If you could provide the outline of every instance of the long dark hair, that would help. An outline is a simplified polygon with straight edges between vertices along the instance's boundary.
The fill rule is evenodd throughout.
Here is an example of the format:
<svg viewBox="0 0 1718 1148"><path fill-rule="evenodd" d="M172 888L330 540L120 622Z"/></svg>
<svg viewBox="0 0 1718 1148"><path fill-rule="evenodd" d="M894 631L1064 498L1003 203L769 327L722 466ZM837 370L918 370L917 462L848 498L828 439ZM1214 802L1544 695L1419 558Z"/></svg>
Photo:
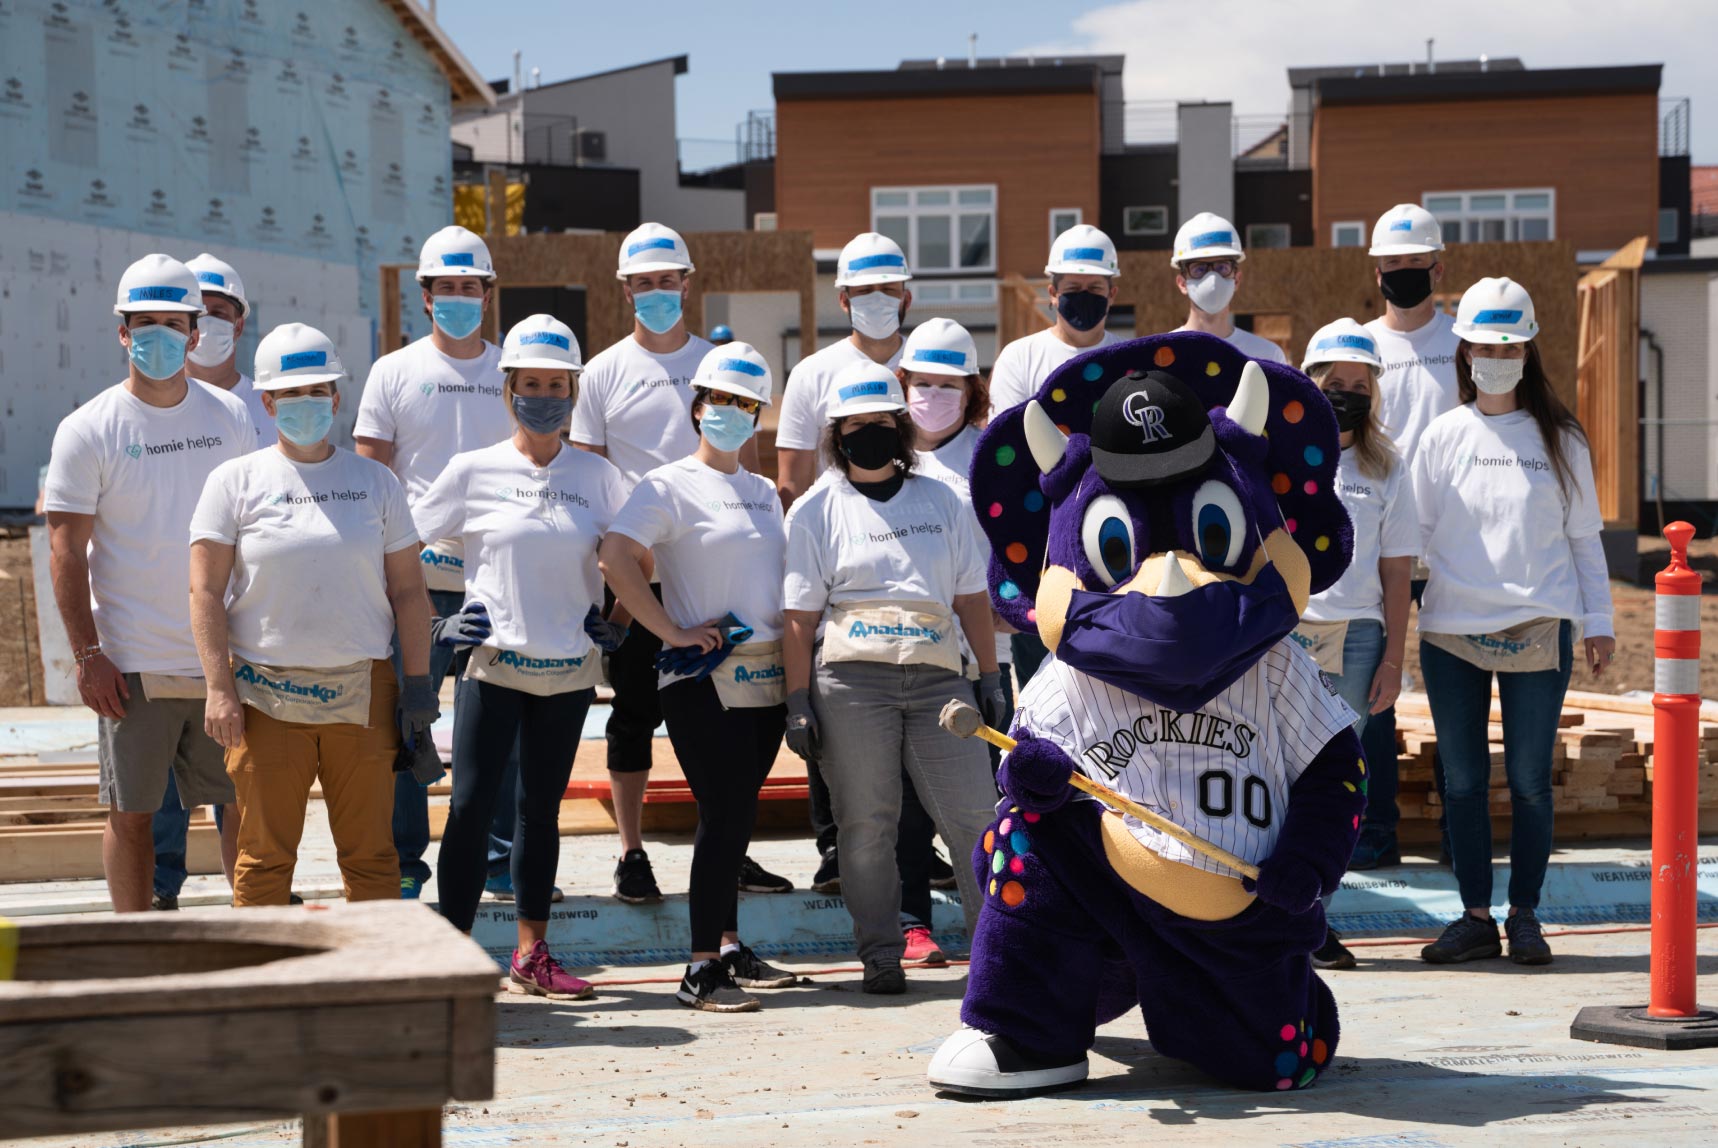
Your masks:
<svg viewBox="0 0 1718 1148"><path fill-rule="evenodd" d="M892 461L903 474L910 476L917 464L917 429L906 410L893 413L897 435L897 444ZM844 418L829 419L822 437L822 449L843 476L850 476L851 462L840 449L839 428Z"/></svg>
<svg viewBox="0 0 1718 1148"><path fill-rule="evenodd" d="M1536 342L1528 342L1522 378L1515 391L1520 407L1531 416L1538 430L1565 498L1576 479L1564 449L1564 435L1568 434L1585 445L1588 440L1578 418L1559 399L1549 384ZM1474 403L1479 391L1473 382L1469 358L1471 354L1470 345L1464 344L1464 352L1456 355L1456 371L1459 401L1464 405Z"/></svg>

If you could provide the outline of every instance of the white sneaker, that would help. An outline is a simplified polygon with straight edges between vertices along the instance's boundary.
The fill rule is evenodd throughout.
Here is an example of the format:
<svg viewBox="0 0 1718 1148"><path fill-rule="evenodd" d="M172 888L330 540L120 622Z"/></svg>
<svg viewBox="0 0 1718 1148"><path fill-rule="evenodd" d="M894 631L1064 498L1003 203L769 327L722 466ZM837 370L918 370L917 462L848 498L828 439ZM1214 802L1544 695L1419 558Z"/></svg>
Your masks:
<svg viewBox="0 0 1718 1148"><path fill-rule="evenodd" d="M965 1027L947 1037L934 1056L928 1071L929 1082L934 1086L953 1092L1003 1099L1021 1098L1076 1085L1088 1078L1088 1060L1083 1056L1076 1061L1058 1063L1027 1053L1005 1037Z"/></svg>

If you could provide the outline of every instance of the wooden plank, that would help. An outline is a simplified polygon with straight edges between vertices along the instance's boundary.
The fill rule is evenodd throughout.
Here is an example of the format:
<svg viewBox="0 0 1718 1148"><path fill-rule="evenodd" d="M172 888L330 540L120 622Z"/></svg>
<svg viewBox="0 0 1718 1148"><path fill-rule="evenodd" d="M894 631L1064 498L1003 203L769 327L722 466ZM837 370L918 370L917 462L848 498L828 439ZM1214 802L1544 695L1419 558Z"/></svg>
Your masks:
<svg viewBox="0 0 1718 1148"><path fill-rule="evenodd" d="M327 1118L327 1148L439 1148L442 1144L440 1107L419 1110L336 1114Z"/></svg>
<svg viewBox="0 0 1718 1148"><path fill-rule="evenodd" d="M471 1101L493 1098L494 1093L494 1050L497 1027L494 996L480 997L458 997L450 1003L450 1067L449 1094L453 1099Z"/></svg>
<svg viewBox="0 0 1718 1148"><path fill-rule="evenodd" d="M32 826L14 828L0 835L0 887L6 882L104 878L101 853L103 831L101 827ZM222 872L218 834L211 822L191 826L187 840L187 870L194 874L214 874Z"/></svg>

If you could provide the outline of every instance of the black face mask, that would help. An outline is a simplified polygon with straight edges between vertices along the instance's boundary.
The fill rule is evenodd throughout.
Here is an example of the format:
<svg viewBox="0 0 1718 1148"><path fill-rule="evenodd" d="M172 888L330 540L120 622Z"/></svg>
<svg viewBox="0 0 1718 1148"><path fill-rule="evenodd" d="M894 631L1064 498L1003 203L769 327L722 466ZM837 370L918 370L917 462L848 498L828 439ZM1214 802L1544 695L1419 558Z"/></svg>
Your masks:
<svg viewBox="0 0 1718 1148"><path fill-rule="evenodd" d="M1404 309L1415 307L1429 297L1432 291L1432 277L1430 268L1405 267L1380 273L1381 292L1389 303Z"/></svg>
<svg viewBox="0 0 1718 1148"><path fill-rule="evenodd" d="M1370 395L1362 392L1336 391L1326 391L1325 395L1335 414L1339 432L1352 432L1365 422L1370 411L1371 403Z"/></svg>
<svg viewBox="0 0 1718 1148"><path fill-rule="evenodd" d="M1085 291L1060 293L1057 300L1057 311L1064 320L1077 331L1089 331L1103 321L1109 309L1109 301L1105 296Z"/></svg>
<svg viewBox="0 0 1718 1148"><path fill-rule="evenodd" d="M900 443L899 431L895 427L880 423L868 423L839 435L839 444L842 454L855 466L864 470L876 470L885 467L894 459Z"/></svg>

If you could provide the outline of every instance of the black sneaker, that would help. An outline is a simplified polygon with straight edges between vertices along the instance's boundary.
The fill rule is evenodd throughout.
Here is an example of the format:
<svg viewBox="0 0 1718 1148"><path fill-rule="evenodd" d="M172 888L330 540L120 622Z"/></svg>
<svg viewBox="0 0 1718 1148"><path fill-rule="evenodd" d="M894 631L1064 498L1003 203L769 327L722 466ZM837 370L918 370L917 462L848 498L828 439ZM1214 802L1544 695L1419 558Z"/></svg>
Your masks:
<svg viewBox="0 0 1718 1148"><path fill-rule="evenodd" d="M748 988L778 988L789 987L797 982L797 975L764 962L747 946L741 945L737 951L728 953L721 957L721 962L726 968L733 981L740 986Z"/></svg>
<svg viewBox="0 0 1718 1148"><path fill-rule="evenodd" d="M1352 952L1342 943L1340 934L1333 928L1327 926L1327 933L1323 944L1311 956L1311 961L1316 968L1328 970L1341 970L1357 968L1357 962Z"/></svg>
<svg viewBox="0 0 1718 1148"><path fill-rule="evenodd" d="M945 890L954 889L957 884L954 871L949 862L943 857L939 851L933 848L929 869L929 883L932 888Z"/></svg>
<svg viewBox="0 0 1718 1148"><path fill-rule="evenodd" d="M906 980L899 956L880 956L864 960L863 992L870 994L896 995L906 993Z"/></svg>
<svg viewBox="0 0 1718 1148"><path fill-rule="evenodd" d="M1506 918L1504 928L1508 943L1508 954L1511 961L1524 965L1542 965L1551 963L1553 959L1552 951L1542 935L1541 926L1532 910L1519 910Z"/></svg>
<svg viewBox="0 0 1718 1148"><path fill-rule="evenodd" d="M1447 927L1437 941L1422 948L1421 955L1425 962L1437 964L1451 964L1501 956L1502 950L1496 923L1491 917L1477 918L1465 912Z"/></svg>
<svg viewBox="0 0 1718 1148"><path fill-rule="evenodd" d="M704 1011L727 1013L758 1011L760 1004L758 999L740 988L731 976L725 963L720 960L709 960L698 967L688 966L676 995L677 1000L690 1007Z"/></svg>
<svg viewBox="0 0 1718 1148"><path fill-rule="evenodd" d="M305 900L299 895L295 893L289 893L289 905L294 906L302 906Z"/></svg>
<svg viewBox="0 0 1718 1148"><path fill-rule="evenodd" d="M1368 840L1364 835L1357 844L1347 867L1351 871L1365 871L1401 865L1401 856L1398 842L1393 836L1386 840Z"/></svg>
<svg viewBox="0 0 1718 1148"><path fill-rule="evenodd" d="M814 876L811 887L813 891L826 895L839 894L841 890L838 850L833 847L822 855L822 861Z"/></svg>
<svg viewBox="0 0 1718 1148"><path fill-rule="evenodd" d="M632 904L651 904L660 902L662 897L646 852L642 849L634 849L626 853L616 866L613 896L618 900Z"/></svg>
<svg viewBox="0 0 1718 1148"><path fill-rule="evenodd" d="M768 872L747 855L743 860L738 879L739 891L769 894L782 894L794 892L794 885L787 878Z"/></svg>
<svg viewBox="0 0 1718 1148"><path fill-rule="evenodd" d="M152 895L151 907L152 911L177 911L179 908L177 895L171 895L156 893Z"/></svg>

